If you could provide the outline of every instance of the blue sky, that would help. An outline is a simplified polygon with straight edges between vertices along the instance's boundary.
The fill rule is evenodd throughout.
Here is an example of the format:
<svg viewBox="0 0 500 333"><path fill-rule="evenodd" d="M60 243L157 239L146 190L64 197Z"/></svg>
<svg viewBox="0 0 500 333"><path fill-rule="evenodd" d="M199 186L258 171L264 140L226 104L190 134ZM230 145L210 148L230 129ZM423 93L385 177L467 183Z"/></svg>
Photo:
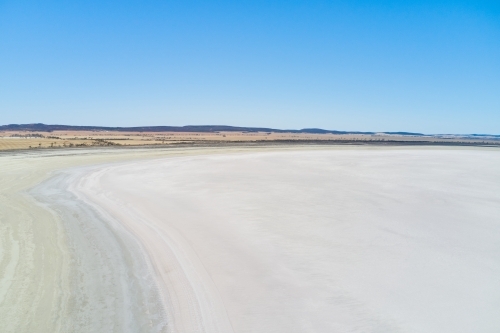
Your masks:
<svg viewBox="0 0 500 333"><path fill-rule="evenodd" d="M500 133L500 1L151 1L0 1L0 124L40 122L54 124L127 126L216 124L284 128L318 127L327 129L373 131L412 131L428 133Z"/></svg>

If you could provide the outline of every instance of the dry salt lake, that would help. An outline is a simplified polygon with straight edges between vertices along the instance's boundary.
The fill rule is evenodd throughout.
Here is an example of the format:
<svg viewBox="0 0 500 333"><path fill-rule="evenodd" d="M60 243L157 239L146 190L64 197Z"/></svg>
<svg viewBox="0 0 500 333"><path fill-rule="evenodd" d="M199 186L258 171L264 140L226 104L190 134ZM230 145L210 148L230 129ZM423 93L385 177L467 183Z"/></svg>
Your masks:
<svg viewBox="0 0 500 333"><path fill-rule="evenodd" d="M71 150L3 153L0 157L0 332L6 332L310 332L500 332L500 149L476 147L289 147L257 147Z"/></svg>

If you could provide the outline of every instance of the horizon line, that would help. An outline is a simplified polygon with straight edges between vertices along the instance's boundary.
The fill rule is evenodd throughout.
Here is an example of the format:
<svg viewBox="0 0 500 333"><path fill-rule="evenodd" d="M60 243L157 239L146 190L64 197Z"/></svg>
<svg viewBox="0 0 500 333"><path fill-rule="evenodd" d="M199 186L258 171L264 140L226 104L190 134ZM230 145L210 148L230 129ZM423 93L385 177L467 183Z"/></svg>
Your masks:
<svg viewBox="0 0 500 333"><path fill-rule="evenodd" d="M143 126L105 126L83 125L43 124L45 123L29 123L27 124L12 124L0 125L0 131L11 130L36 131L50 132L60 130L73 130L77 131L94 130L118 131L147 132L215 132L263 132L286 133L330 134L386 134L408 136L434 136L443 135L466 136L485 136L500 137L500 134L494 134L472 133L468 134L454 133L443 133L425 134L417 132L399 131L356 131L330 130L319 128L285 129L279 129L267 127L252 127L224 125L195 125L173 126L165 125Z"/></svg>

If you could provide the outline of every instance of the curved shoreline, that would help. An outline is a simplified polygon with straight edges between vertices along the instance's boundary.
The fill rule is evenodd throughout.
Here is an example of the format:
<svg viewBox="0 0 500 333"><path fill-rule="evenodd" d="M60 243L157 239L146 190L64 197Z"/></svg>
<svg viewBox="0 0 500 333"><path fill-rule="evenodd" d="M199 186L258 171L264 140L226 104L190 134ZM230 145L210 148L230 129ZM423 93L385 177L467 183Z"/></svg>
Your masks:
<svg viewBox="0 0 500 333"><path fill-rule="evenodd" d="M68 332L68 327L72 327L71 316L67 316L68 312L80 311L72 301L71 280L75 278L70 276L72 261L68 244L68 238L63 222L55 211L46 207L29 194L30 190L69 168L81 167L134 160L155 158L197 152L182 150L142 150L126 151L111 149L98 150L21 152L5 153L0 154L0 216L0 315L1 320L0 333L39 332ZM88 328L82 327L81 331L88 332Z"/></svg>
<svg viewBox="0 0 500 333"><path fill-rule="evenodd" d="M70 188L88 171L78 169L59 173L30 191L30 195L56 213L65 232L65 237L67 261L65 277L68 285L67 295L61 305L62 310L60 316L65 318L61 326L61 332L84 332L95 331L118 332L167 332L168 325L162 300L158 295L157 285L152 274L151 264L142 249L140 243L117 222L108 215L87 203Z"/></svg>

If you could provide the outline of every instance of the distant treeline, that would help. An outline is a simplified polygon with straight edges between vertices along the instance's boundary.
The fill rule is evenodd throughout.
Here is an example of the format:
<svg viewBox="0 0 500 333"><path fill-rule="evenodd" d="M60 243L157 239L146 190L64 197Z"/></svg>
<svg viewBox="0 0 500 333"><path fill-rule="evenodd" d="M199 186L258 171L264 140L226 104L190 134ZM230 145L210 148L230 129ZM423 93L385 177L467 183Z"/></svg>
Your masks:
<svg viewBox="0 0 500 333"><path fill-rule="evenodd" d="M13 124L0 126L0 131L39 131L43 132L62 131L105 131L128 132L217 132L257 132L280 133L297 133L320 134L375 134L380 132L339 131L333 130L327 130L315 128L308 128L297 130L285 130L268 128L248 127L240 127L220 125L206 125L170 126L154 126L132 127L111 127L89 126L52 125L39 123L34 124ZM403 132L383 132L384 134L403 135L422 136L423 134L419 133Z"/></svg>

